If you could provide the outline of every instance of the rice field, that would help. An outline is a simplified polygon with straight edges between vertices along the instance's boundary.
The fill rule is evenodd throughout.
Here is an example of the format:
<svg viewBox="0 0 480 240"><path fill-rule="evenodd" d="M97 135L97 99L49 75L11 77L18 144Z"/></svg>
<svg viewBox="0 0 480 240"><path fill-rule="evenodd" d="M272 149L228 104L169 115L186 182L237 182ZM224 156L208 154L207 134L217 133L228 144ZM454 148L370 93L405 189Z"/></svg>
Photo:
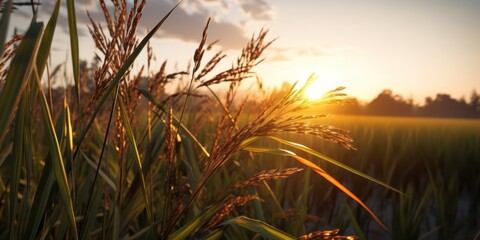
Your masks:
<svg viewBox="0 0 480 240"><path fill-rule="evenodd" d="M61 89L52 89L51 82L58 71L49 72L49 59L62 1L56 1L48 22L40 22L34 16L26 33L7 39L8 22L14 7L12 0L7 0L0 22L1 61L0 68L0 239L326 239L471 239L480 235L480 177L480 122L471 120L387 118L342 116L331 118L318 111L317 107L335 103L345 103L343 88L336 88L315 101L304 94L315 80L313 75L302 85L252 101L240 96L240 85L254 76L255 67L263 61L262 53L272 44L265 30L253 35L228 69L218 69L226 54L211 47L216 43L208 38L209 18L206 23L188 69L169 73L166 60L159 69L149 69L155 57L149 41L179 5L160 18L143 38L137 37L136 31L146 0L125 1L111 0L116 9L110 11L101 0L104 20L90 19L89 30L98 52L99 64L93 69L80 69L79 49L75 15L75 1L67 0L71 58L72 75L58 78L72 84ZM142 51L147 51L148 65L137 70L131 68ZM172 81L177 83L177 93L167 93L165 89ZM252 92L263 92L262 83L258 78Z"/></svg>
<svg viewBox="0 0 480 240"><path fill-rule="evenodd" d="M324 169L346 185L372 208L389 227L390 231L381 230L376 222L372 221L366 213L318 176L308 174L291 182L281 182L286 185L277 186L275 193L285 197L281 201L293 206L298 199L291 199L281 193L287 189L293 193L287 195L297 196L302 193L298 185L308 187L308 193L302 192L309 207L305 212L317 217L318 222L312 223L338 228L347 227L349 233L370 239L473 239L480 232L480 179L479 175L480 165L480 121L476 120L421 118L372 117L349 116L335 116L321 121L321 123L334 125L351 131L356 151L342 149L337 145L312 137L288 136L293 139L386 183L404 192L407 196L402 195L384 188L328 163L319 163ZM266 160L266 164L278 165Z"/></svg>

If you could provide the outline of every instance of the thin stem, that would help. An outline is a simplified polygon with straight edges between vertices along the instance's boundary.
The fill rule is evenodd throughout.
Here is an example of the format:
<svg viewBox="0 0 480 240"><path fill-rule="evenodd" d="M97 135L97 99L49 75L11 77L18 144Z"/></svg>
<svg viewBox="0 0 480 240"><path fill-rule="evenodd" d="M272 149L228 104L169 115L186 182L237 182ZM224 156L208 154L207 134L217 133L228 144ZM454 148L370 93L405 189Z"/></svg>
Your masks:
<svg viewBox="0 0 480 240"><path fill-rule="evenodd" d="M112 107L110 113L103 143L95 175L92 186L90 192L84 216L87 217L88 212L91 202L93 194L93 192L95 188L101 165L106 144L110 128L110 126L115 108L118 94L119 87L117 84L116 89L113 100ZM85 224L86 221L83 221L79 233L81 237L83 232Z"/></svg>

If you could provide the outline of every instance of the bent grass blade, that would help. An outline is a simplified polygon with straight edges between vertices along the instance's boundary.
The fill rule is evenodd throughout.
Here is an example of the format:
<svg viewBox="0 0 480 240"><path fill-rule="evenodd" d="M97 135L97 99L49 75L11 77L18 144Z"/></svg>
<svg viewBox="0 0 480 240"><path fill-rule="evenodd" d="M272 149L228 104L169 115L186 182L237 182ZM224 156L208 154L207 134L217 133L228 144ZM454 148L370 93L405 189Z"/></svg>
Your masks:
<svg viewBox="0 0 480 240"><path fill-rule="evenodd" d="M260 153L270 153L283 156L287 156L291 157L310 168L330 182L363 207L378 223L383 229L389 229L373 212L365 203L349 190L343 185L321 168L307 159L303 158L288 150L277 148L250 147L245 147L243 150Z"/></svg>

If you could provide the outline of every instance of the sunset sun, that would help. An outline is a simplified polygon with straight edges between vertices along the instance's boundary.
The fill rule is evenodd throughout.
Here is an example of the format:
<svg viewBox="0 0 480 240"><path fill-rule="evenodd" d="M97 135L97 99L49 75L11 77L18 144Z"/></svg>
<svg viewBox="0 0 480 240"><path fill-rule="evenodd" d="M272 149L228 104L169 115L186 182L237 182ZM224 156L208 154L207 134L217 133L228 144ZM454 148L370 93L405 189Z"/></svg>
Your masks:
<svg viewBox="0 0 480 240"><path fill-rule="evenodd" d="M306 97L312 100L316 100L319 99L327 92L341 86L341 85L337 76L332 72L328 72L324 71L319 73L317 79L306 89L305 94Z"/></svg>

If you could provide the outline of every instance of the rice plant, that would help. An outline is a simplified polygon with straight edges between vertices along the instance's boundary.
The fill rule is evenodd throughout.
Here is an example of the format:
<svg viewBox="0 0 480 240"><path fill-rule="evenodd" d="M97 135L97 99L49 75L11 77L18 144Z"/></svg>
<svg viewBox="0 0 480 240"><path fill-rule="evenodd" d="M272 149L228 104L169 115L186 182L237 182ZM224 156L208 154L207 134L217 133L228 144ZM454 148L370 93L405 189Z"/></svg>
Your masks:
<svg viewBox="0 0 480 240"><path fill-rule="evenodd" d="M239 87L253 75L255 67L263 61L262 55L272 41L267 40L267 30L252 36L230 68L220 70L219 65L226 55L220 51L207 60L205 54L215 43L208 39L209 19L204 28L190 68L168 74L166 61L158 71L151 73L152 50L149 41L171 14L175 14L175 5L142 40L137 37L137 28L146 0L125 1L113 0L114 12L110 12L104 0L100 0L104 20L90 18L89 31L94 41L100 63L91 75L94 87L85 91L89 78L80 71L74 1L67 1L74 85L61 89L63 96L52 96L52 89L41 84L45 77L49 83L52 76L44 74L62 1L58 0L47 25L33 19L28 31L7 41L2 37L3 52L0 78L0 201L0 239L17 239L70 238L74 239L107 238L145 238L176 239L195 238L216 239L224 237L245 238L293 239L298 235L302 239L355 239L351 236L341 236L339 230L316 230L309 233L305 227L290 233L273 224L274 216L265 216L272 209L263 209L260 201L274 201L281 212L287 212L270 187L269 181L288 178L305 168L321 176L354 200L382 227L387 228L367 205L335 178L313 161L302 156L310 155L391 189L398 191L375 179L308 147L281 137L284 132L307 135L335 143L346 149L354 149L347 131L327 125L314 124L314 120L321 119L327 115L303 114L313 107L344 102L342 88L333 89L317 101L304 97L304 92L315 79L312 75L303 86L294 86L280 97L267 97L260 101L238 98ZM287 157L300 167L264 169L256 173L242 168L256 161L259 155L267 155L273 161ZM136 72L131 66L145 48L148 56L147 72L142 68ZM8 31L9 10L2 15L1 33ZM179 87L176 93L166 94L165 86L176 83ZM277 143L283 147L269 147L259 144L267 141ZM247 113L245 107L252 104L256 106ZM298 207L307 208L308 202L301 202ZM269 195L260 194L263 188L269 190ZM214 90L216 85L225 91ZM147 85L140 84L146 78ZM11 0L5 3L11 7Z"/></svg>

